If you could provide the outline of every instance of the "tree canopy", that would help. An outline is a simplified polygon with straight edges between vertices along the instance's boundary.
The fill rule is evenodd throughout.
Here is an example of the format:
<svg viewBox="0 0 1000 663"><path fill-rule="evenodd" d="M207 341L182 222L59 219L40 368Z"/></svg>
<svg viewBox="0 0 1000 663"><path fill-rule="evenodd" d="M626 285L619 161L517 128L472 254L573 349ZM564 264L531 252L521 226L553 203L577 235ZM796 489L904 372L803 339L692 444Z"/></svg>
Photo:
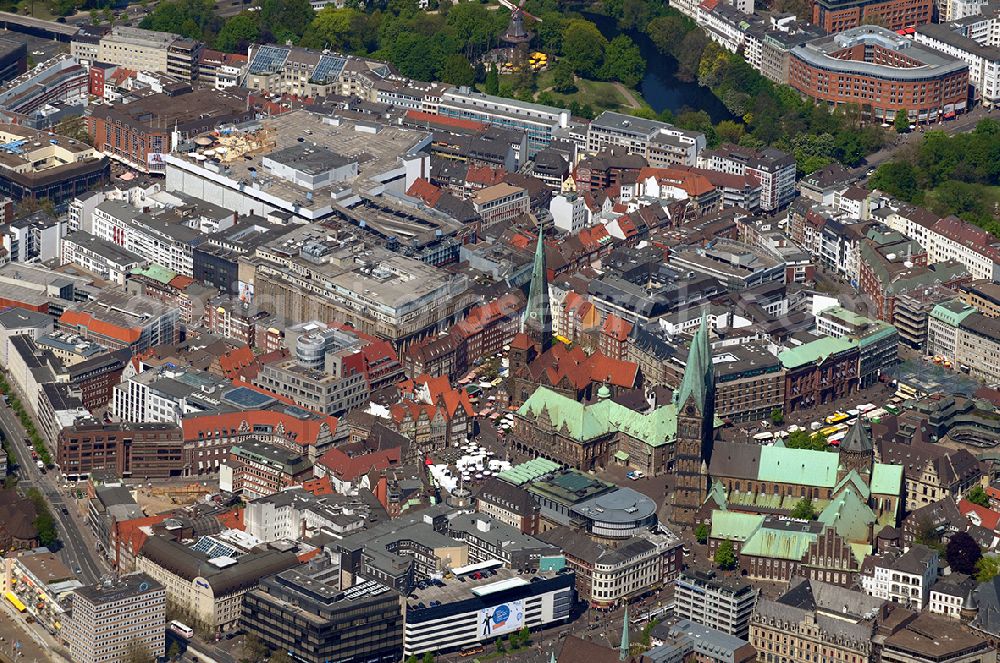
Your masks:
<svg viewBox="0 0 1000 663"><path fill-rule="evenodd" d="M982 557L982 551L974 539L967 532L956 532L950 539L946 548L946 558L953 571L969 575L976 573L976 565Z"/></svg>
<svg viewBox="0 0 1000 663"><path fill-rule="evenodd" d="M734 548L731 541L725 540L717 548L714 557L715 564L719 569L727 570L735 568L737 562Z"/></svg>

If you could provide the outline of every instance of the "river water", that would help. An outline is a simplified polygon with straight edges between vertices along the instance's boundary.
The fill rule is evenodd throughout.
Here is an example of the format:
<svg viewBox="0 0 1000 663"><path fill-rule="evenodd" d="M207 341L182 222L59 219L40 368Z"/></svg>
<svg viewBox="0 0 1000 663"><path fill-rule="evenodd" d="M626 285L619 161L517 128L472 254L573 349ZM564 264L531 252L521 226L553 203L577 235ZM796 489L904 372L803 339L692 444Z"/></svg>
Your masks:
<svg viewBox="0 0 1000 663"><path fill-rule="evenodd" d="M619 34L625 33L637 44L643 57L647 63L646 73L639 87L641 94L648 104L658 113L665 109L669 109L676 114L684 109L704 110L711 116L713 123L726 119L733 119L732 115L718 99L706 88L700 86L695 82L680 81L676 76L678 66L676 61L672 56L661 54L652 41L644 32L633 30L622 31L613 17L598 14L584 13L586 19L594 22L603 34L609 41Z"/></svg>

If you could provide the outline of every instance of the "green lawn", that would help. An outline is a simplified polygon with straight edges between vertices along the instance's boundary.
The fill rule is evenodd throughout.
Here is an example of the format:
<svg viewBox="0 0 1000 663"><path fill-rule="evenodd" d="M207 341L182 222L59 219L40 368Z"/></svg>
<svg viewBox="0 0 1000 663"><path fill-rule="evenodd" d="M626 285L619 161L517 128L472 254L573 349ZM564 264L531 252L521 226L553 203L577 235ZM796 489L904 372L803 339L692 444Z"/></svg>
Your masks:
<svg viewBox="0 0 1000 663"><path fill-rule="evenodd" d="M542 91L548 91L552 96L557 104L568 106L573 101L581 105L588 105L597 113L606 110L615 110L626 111L630 108L627 101L613 83L602 81L595 81L584 79L577 79L577 91L570 94L560 94L551 90L553 75L552 71L548 70L538 74L536 80L536 98ZM500 75L501 87L505 84L514 85L515 75ZM638 91L632 90L633 97L644 107L649 107Z"/></svg>

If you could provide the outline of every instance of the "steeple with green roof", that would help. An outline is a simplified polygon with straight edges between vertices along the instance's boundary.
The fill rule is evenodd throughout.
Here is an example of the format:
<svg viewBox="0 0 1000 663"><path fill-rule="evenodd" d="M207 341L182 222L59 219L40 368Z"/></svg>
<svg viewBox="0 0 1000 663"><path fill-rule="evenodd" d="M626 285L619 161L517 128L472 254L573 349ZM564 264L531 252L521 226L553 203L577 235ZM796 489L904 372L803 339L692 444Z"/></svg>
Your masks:
<svg viewBox="0 0 1000 663"><path fill-rule="evenodd" d="M539 224L538 235L526 308L522 324L522 331L527 334L533 341L540 344L543 352L551 346L552 338L552 321L544 246L544 232Z"/></svg>
<svg viewBox="0 0 1000 663"><path fill-rule="evenodd" d="M714 369L711 358L711 351L708 338L707 318L703 315L699 328L693 336L681 385L675 394L676 403L679 408L683 408L692 397L699 413L706 414L706 404L710 398L714 399Z"/></svg>
<svg viewBox="0 0 1000 663"><path fill-rule="evenodd" d="M845 476L853 470L859 474L866 482L871 480L874 461L874 446L870 434L859 417L839 445L839 476Z"/></svg>
<svg viewBox="0 0 1000 663"><path fill-rule="evenodd" d="M671 521L681 526L694 526L695 515L705 502L709 488L708 465L711 459L714 434L714 415L715 395L714 372L708 335L707 318L703 316L699 328L692 338L682 382L675 394L675 405L677 412L677 431L674 469L675 479L672 501Z"/></svg>
<svg viewBox="0 0 1000 663"><path fill-rule="evenodd" d="M628 660L630 653L629 624L629 612L628 603L626 603L624 612L622 637L621 640L619 657L620 661L624 661Z"/></svg>

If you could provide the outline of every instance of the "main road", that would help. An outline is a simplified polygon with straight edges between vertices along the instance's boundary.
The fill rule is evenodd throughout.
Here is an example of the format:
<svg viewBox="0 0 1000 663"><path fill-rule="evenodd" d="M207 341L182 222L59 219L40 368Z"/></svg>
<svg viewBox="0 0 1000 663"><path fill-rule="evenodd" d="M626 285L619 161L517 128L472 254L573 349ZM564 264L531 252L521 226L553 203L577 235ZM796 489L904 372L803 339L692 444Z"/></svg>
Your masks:
<svg viewBox="0 0 1000 663"><path fill-rule="evenodd" d="M87 526L79 516L76 504L68 505L65 496L60 492L56 472L42 474L31 457L29 447L25 442L27 435L11 408L5 404L0 404L0 427L14 454L18 466L19 486L25 490L34 487L40 490L48 502L56 522L62 548L58 551L67 567L76 573L80 581L86 584L94 583L107 573L91 543L82 530Z"/></svg>

